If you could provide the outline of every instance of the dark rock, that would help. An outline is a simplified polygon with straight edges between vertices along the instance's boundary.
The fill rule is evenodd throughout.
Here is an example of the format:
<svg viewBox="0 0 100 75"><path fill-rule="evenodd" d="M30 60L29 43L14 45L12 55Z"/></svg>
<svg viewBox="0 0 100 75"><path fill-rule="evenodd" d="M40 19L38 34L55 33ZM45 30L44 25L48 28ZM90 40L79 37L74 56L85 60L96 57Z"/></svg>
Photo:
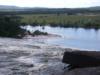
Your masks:
<svg viewBox="0 0 100 75"><path fill-rule="evenodd" d="M71 64L68 66L69 70L71 69L78 68L91 67L93 67L100 66L100 52L92 51L76 51L68 52L68 51L64 53L63 60L62 62L67 64Z"/></svg>
<svg viewBox="0 0 100 75"><path fill-rule="evenodd" d="M24 63L19 66L24 67L34 67L34 65L32 64L24 64Z"/></svg>

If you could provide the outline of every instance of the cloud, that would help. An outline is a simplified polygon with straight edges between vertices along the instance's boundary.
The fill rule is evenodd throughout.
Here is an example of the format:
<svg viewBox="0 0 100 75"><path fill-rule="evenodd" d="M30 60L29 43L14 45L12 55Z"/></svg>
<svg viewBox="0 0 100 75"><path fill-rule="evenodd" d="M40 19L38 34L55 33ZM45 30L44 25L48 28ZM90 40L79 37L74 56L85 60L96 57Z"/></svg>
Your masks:
<svg viewBox="0 0 100 75"><path fill-rule="evenodd" d="M100 4L100 0L0 0L0 5L11 5L22 6L22 7L26 6L27 8L27 6L32 7L53 7L57 8L64 7L68 8L71 7L71 8L78 7L84 7L95 6L99 6Z"/></svg>

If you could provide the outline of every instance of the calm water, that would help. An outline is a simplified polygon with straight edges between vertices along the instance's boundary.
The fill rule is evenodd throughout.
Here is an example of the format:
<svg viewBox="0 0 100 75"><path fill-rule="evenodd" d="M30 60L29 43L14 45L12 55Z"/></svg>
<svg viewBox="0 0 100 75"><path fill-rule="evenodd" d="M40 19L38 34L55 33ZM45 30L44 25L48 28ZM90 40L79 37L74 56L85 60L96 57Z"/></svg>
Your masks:
<svg viewBox="0 0 100 75"><path fill-rule="evenodd" d="M39 30L45 32L49 32L47 33L61 35L62 37L63 38L59 38L45 39L44 41L45 43L50 44L59 45L71 48L78 48L92 50L100 50L100 30L91 29L87 29L79 28L78 29L74 28L67 28L53 27L45 26L44 28L39 26L37 27L35 27L27 26L26 29L31 31L32 32L36 31L34 30Z"/></svg>

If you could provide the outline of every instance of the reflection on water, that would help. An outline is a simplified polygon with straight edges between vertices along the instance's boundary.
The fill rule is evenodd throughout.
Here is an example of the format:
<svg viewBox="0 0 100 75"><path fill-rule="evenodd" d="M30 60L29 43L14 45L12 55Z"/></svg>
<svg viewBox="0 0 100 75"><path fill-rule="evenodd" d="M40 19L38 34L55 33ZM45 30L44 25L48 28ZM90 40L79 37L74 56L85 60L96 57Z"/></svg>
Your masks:
<svg viewBox="0 0 100 75"><path fill-rule="evenodd" d="M78 48L85 49L96 50L100 50L100 45L99 47L100 43L100 30L90 29L76 28L78 29L74 28L67 28L53 27L46 26L44 27L36 26L38 27L27 26L25 27L24 28L31 31L32 32L36 31L34 30L39 30L45 32L49 32L47 33L60 35L63 37L61 38L57 38L49 39L45 39L44 42L50 44L59 45L67 47Z"/></svg>

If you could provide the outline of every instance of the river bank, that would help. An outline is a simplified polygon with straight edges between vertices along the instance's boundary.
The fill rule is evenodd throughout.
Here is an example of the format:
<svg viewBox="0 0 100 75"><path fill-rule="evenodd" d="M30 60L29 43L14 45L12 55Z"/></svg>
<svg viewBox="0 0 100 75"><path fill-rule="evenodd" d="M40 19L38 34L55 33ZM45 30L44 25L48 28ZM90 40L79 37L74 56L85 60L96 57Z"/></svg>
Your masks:
<svg viewBox="0 0 100 75"><path fill-rule="evenodd" d="M82 27L83 28L87 28L88 29L89 28L100 29L100 15L88 15L90 14L86 15L80 15L82 14L78 15L74 15L62 14L28 14L24 15L17 15L23 18L21 20L22 25L26 25L29 24L33 26L41 26L39 25L43 26L47 25L45 26L60 27L68 28L69 27L74 28L78 28Z"/></svg>

